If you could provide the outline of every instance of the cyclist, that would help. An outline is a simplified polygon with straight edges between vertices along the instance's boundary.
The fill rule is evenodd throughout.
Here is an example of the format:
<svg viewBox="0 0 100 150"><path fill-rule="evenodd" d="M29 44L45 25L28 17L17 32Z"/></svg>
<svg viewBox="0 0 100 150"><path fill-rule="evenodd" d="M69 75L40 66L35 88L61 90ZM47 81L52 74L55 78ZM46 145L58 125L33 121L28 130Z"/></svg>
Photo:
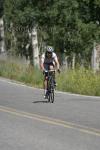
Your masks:
<svg viewBox="0 0 100 150"><path fill-rule="evenodd" d="M42 54L40 62L40 67L43 72L45 76L44 77L44 98L47 98L47 77L48 73L47 75L46 70L48 71L49 70L55 70L57 67L57 70L60 74L60 67L58 59L56 53L54 53L54 51L53 47L49 46L47 46L46 51L46 52ZM55 85L56 87L56 82L54 83Z"/></svg>

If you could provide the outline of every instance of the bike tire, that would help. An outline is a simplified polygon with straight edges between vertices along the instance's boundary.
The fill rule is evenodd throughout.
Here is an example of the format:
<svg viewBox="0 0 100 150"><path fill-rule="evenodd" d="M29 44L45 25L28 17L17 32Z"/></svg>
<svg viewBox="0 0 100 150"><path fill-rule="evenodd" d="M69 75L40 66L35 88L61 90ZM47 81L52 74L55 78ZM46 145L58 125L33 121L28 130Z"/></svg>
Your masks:
<svg viewBox="0 0 100 150"><path fill-rule="evenodd" d="M54 82L53 78L49 78L48 82L47 86L48 84L48 102L53 103L54 101Z"/></svg>
<svg viewBox="0 0 100 150"><path fill-rule="evenodd" d="M48 95L48 102L50 102L51 101L50 92Z"/></svg>
<svg viewBox="0 0 100 150"><path fill-rule="evenodd" d="M54 89L50 94L51 99L50 97L50 100L52 104L54 101Z"/></svg>

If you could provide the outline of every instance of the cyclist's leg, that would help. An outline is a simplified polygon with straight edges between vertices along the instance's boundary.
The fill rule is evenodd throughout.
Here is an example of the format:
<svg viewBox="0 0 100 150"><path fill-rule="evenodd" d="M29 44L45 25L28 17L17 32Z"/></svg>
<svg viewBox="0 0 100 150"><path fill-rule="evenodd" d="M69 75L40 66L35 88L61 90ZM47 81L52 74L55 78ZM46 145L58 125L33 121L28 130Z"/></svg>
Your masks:
<svg viewBox="0 0 100 150"><path fill-rule="evenodd" d="M46 97L47 93L47 76L45 72L44 83L44 97Z"/></svg>
<svg viewBox="0 0 100 150"><path fill-rule="evenodd" d="M47 84L48 74L49 73L45 72L44 79L44 98L47 98L47 92L48 88L47 90ZM45 65L45 69L48 70L48 65Z"/></svg>
<svg viewBox="0 0 100 150"><path fill-rule="evenodd" d="M51 64L49 67L50 70L55 70L55 68L54 64ZM56 83L55 76L55 72L53 75L54 83L55 87L57 84Z"/></svg>
<svg viewBox="0 0 100 150"><path fill-rule="evenodd" d="M53 70L54 68L53 64L52 66L51 64L49 67L49 70Z"/></svg>

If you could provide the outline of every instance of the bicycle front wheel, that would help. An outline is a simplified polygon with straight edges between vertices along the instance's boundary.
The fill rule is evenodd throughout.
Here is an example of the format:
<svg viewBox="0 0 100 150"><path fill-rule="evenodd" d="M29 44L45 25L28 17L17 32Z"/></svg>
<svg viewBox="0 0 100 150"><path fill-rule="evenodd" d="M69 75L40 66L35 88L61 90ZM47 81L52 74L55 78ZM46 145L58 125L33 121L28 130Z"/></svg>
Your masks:
<svg viewBox="0 0 100 150"><path fill-rule="evenodd" d="M54 90L51 90L50 94L49 92L49 102L53 103L54 101Z"/></svg>
<svg viewBox="0 0 100 150"><path fill-rule="evenodd" d="M51 99L51 103L55 102L54 101L54 89L50 94Z"/></svg>
<svg viewBox="0 0 100 150"><path fill-rule="evenodd" d="M48 102L49 102L53 103L54 101L54 91L50 91L52 92L48 93Z"/></svg>

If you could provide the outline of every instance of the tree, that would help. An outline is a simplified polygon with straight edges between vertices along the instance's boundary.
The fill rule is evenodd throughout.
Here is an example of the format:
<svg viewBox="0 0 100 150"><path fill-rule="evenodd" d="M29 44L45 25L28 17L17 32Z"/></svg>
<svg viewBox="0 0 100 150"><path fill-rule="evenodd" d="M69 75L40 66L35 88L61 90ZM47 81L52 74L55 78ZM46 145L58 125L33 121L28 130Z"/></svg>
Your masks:
<svg viewBox="0 0 100 150"><path fill-rule="evenodd" d="M80 56L85 59L86 62L90 62L90 57L93 44L93 41L99 42L100 40L100 0L46 0L15 0L17 1L11 0L5 0L4 7L4 13L6 26L11 28L11 32L9 32L10 38L8 38L10 42L15 41L11 44L9 45L13 45L16 53L26 54L26 50L22 47L25 47L29 42L29 38L28 34L34 26L34 25L37 26L39 44L41 50L41 47L43 50L45 44L49 45L53 45L57 52L58 50L62 53L63 53L65 48L66 50L66 54L69 55L76 54L76 56ZM12 33L15 38L12 38ZM8 34L8 31L5 33ZM29 54L32 55L32 53ZM15 40L12 39L17 39Z"/></svg>

